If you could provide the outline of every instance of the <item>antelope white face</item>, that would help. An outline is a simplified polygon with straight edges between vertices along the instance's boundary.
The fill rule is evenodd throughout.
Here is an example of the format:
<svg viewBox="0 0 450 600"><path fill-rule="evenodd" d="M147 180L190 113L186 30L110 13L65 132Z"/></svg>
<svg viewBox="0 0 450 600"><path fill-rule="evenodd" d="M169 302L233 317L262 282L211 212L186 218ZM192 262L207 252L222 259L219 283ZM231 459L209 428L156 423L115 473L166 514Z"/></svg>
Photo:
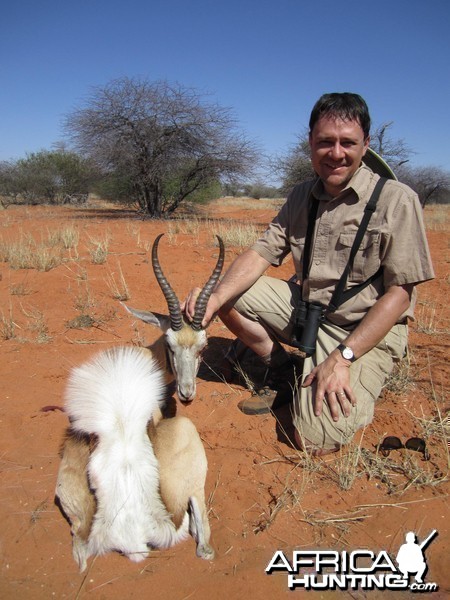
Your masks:
<svg viewBox="0 0 450 600"><path fill-rule="evenodd" d="M169 357L177 387L177 394L180 400L185 403L190 403L195 398L196 392L196 378L201 362L202 352L207 343L207 336L205 330L194 331L190 326L186 325L178 332L171 329L166 330L166 339Z"/></svg>
<svg viewBox="0 0 450 600"><path fill-rule="evenodd" d="M126 307L129 312L143 321L160 327L164 333L167 352L172 370L177 386L177 393L180 400L185 403L193 402L196 392L196 378L201 360L201 354L207 343L206 331L202 327L202 321L206 311L207 303L219 278L224 264L225 250L222 239L218 236L219 248L219 254L216 265L211 275L199 294L196 302L194 315L191 322L187 322L184 317L177 297L163 273L158 257L158 245L163 234L159 234L152 245L152 263L154 274L166 300L169 311L169 317L155 313L138 310Z"/></svg>

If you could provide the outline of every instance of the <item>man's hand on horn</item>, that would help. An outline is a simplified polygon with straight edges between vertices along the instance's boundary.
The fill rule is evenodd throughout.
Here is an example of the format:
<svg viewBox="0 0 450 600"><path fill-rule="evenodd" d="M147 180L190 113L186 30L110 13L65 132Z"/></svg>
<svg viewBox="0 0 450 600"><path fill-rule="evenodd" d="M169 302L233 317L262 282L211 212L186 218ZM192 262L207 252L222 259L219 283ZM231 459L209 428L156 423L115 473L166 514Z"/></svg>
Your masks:
<svg viewBox="0 0 450 600"><path fill-rule="evenodd" d="M181 309L187 317L189 321L193 320L195 313L196 302L202 290L201 288L195 287L189 292L185 301L181 303ZM202 327L206 328L220 308L220 303L214 291L209 298L204 316L202 322Z"/></svg>

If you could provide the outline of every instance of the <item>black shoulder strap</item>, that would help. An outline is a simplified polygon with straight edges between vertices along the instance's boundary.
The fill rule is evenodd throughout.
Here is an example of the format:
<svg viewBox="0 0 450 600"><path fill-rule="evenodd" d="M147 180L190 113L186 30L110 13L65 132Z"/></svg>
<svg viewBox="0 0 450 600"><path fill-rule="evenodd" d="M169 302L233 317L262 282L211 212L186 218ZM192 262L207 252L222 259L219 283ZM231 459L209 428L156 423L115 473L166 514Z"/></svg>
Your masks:
<svg viewBox="0 0 450 600"><path fill-rule="evenodd" d="M315 199L310 192L309 201L309 208L307 230L305 238L305 242L303 259L302 278L302 284L306 280L308 275L312 240L313 235L315 226L315 222L318 210L319 201Z"/></svg>
<svg viewBox="0 0 450 600"><path fill-rule="evenodd" d="M381 267L377 272L364 282L345 291L344 292L347 282L348 276L353 265L354 259L362 241L363 237L374 211L382 189L387 180L380 177L365 208L363 216L352 246L348 262L340 279L337 284L326 312L333 312L342 304L357 294L379 277L382 271Z"/></svg>

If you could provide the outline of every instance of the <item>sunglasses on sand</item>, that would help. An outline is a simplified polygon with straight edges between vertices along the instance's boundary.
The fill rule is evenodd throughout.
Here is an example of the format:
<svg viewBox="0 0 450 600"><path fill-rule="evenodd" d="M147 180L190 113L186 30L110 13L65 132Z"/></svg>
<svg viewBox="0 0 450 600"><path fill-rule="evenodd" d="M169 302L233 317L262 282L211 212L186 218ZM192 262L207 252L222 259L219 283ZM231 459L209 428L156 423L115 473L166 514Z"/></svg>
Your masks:
<svg viewBox="0 0 450 600"><path fill-rule="evenodd" d="M424 460L429 460L430 456L425 442L422 438L414 437L410 438L403 444L401 440L396 436L388 436L376 448L380 451L383 456L387 457L392 450L405 449L416 451L422 453L424 457Z"/></svg>

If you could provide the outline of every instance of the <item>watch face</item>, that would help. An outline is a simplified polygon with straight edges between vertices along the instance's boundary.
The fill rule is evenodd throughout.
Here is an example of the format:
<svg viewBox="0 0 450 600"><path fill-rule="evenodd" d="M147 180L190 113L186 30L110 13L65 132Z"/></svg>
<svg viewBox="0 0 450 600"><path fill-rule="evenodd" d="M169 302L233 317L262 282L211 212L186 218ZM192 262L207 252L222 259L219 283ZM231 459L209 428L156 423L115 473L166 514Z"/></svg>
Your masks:
<svg viewBox="0 0 450 600"><path fill-rule="evenodd" d="M343 357L348 360L350 360L354 357L353 352L350 348L346 347L345 347L342 352Z"/></svg>

